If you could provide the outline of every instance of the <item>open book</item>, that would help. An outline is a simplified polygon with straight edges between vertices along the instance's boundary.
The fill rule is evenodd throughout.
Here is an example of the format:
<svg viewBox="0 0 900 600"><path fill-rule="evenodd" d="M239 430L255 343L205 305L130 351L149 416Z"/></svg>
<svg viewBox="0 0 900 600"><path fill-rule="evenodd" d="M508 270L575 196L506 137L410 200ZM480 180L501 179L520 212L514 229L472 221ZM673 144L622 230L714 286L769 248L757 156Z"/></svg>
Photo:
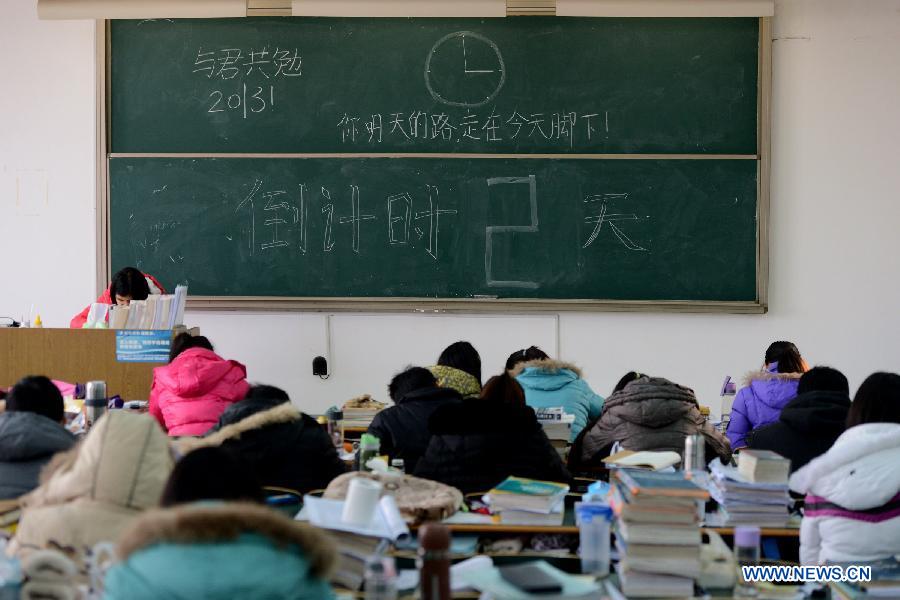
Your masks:
<svg viewBox="0 0 900 600"><path fill-rule="evenodd" d="M635 452L627 450L623 450L603 459L603 462L608 465L618 467L637 468L656 471L673 466L681 462L681 457L677 452L671 451L647 451Z"/></svg>
<svg viewBox="0 0 900 600"><path fill-rule="evenodd" d="M358 525L345 523L342 518L344 500L332 500L306 495L303 501L305 506L294 519L301 520L308 520L311 524L321 528L347 532L396 541L408 537L410 532L392 496L383 496L379 501L378 506L371 521L365 525Z"/></svg>

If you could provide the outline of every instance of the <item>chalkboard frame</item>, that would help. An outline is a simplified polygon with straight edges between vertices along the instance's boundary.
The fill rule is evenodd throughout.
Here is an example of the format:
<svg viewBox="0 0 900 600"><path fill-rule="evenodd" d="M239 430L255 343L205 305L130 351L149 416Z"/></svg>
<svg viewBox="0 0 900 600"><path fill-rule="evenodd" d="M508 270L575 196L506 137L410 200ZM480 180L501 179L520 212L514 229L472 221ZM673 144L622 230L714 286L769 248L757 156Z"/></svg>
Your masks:
<svg viewBox="0 0 900 600"><path fill-rule="evenodd" d="M187 305L192 310L235 311L392 312L447 313L535 313L570 311L593 312L653 312L762 314L768 311L769 239L768 226L770 207L772 48L771 17L759 17L757 108L757 155L642 154L627 155L587 154L568 158L642 160L658 158L699 160L721 158L756 160L757 167L756 301L608 300L599 299L459 298L369 297L365 298L222 296L190 296ZM110 120L111 102L110 69L111 63L110 20L98 20L96 24L96 133L97 178L96 182L97 292L101 293L111 278L110 159L127 157L232 158L294 157L301 158L321 157L346 158L361 156L482 158L487 155L473 154L331 153L327 154L189 153L110 153ZM528 154L521 158L561 158L552 154Z"/></svg>

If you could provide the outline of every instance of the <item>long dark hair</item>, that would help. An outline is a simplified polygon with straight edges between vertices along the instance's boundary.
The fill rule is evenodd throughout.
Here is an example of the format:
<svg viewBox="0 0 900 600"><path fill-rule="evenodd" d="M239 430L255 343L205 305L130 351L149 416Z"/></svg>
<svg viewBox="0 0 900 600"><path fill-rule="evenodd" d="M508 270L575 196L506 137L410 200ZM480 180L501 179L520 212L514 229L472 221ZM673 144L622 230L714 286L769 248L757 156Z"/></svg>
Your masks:
<svg viewBox="0 0 900 600"><path fill-rule="evenodd" d="M507 359L505 367L507 371L514 369L518 364L535 360L544 360L550 357L542 350L536 346L530 346L529 348L518 350L512 353Z"/></svg>
<svg viewBox="0 0 900 600"><path fill-rule="evenodd" d="M210 341L205 336L192 336L186 332L182 332L173 339L170 346L169 363L185 351L189 349L198 347L213 351L214 349Z"/></svg>
<svg viewBox="0 0 900 600"><path fill-rule="evenodd" d="M220 447L206 447L194 450L183 457L175 466L170 475L160 500L161 506L165 507L199 501L240 501L263 502L264 494L251 466L241 457L233 451Z"/></svg>
<svg viewBox="0 0 900 600"><path fill-rule="evenodd" d="M777 363L777 371L780 373L802 373L806 371L806 366L798 349L794 343L787 341L774 341L767 349L764 358L765 364Z"/></svg>
<svg viewBox="0 0 900 600"><path fill-rule="evenodd" d="M110 287L110 294L113 305L116 303L116 296L129 297L134 300L145 300L150 294L150 288L144 275L137 269L133 267L125 267L113 275Z"/></svg>
<svg viewBox="0 0 900 600"><path fill-rule="evenodd" d="M616 385L613 390L614 393L623 390L627 384L638 379L643 376L641 373L634 371L630 371L621 378Z"/></svg>
<svg viewBox="0 0 900 600"><path fill-rule="evenodd" d="M900 375L886 372L876 372L866 378L857 391L848 413L846 425L848 429L860 424L877 422L900 423Z"/></svg>
<svg viewBox="0 0 900 600"><path fill-rule="evenodd" d="M519 406L525 406L525 394L520 384L507 371L499 375L491 377L484 386L481 393L481 399L490 401Z"/></svg>
<svg viewBox="0 0 900 600"><path fill-rule="evenodd" d="M475 377L480 385L482 372L481 369L481 360L479 354L472 344L466 341L458 341L447 347L441 354L438 359L437 364L443 366L455 368L465 372Z"/></svg>

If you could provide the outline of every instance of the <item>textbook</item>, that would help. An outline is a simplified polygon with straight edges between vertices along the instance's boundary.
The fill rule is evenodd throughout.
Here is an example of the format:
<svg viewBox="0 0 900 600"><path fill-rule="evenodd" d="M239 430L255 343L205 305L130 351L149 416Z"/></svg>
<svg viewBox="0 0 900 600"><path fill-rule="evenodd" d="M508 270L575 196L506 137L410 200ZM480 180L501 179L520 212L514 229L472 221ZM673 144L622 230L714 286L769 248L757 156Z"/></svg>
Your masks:
<svg viewBox="0 0 900 600"><path fill-rule="evenodd" d="M651 573L635 570L627 561L623 560L616 565L616 570L619 580L621 590L627 598L669 598L674 597L678 598L693 597L694 587L694 578L665 574Z"/></svg>
<svg viewBox="0 0 900 600"><path fill-rule="evenodd" d="M738 455L737 461L739 473L752 483L780 483L787 484L790 472L790 462L791 461L772 451L764 450L743 449Z"/></svg>
<svg viewBox="0 0 900 600"><path fill-rule="evenodd" d="M698 552L701 541L701 533L699 525L695 524L682 525L676 524L668 524L664 526L654 523L637 523L619 519L615 522L614 529L619 537L625 542L626 546L637 544L684 546L693 546Z"/></svg>
<svg viewBox="0 0 900 600"><path fill-rule="evenodd" d="M617 536L615 544L621 556L627 556L628 566L634 570L653 573L677 575L695 578L700 578L701 571L700 547L679 545L629 544Z"/></svg>
<svg viewBox="0 0 900 600"><path fill-rule="evenodd" d="M491 508L501 511L505 509L522 510L538 512L549 514L552 510L569 491L569 486L565 484L514 477L508 477L504 481L488 492Z"/></svg>
<svg viewBox="0 0 900 600"><path fill-rule="evenodd" d="M636 497L641 495L671 497L684 497L705 500L709 498L709 493L691 480L686 478L682 472L669 473L649 472L636 470L620 469L615 472L616 478L624 484L632 495Z"/></svg>
<svg viewBox="0 0 900 600"><path fill-rule="evenodd" d="M671 451L656 452L648 451L636 452L624 450L607 457L603 459L603 462L613 467L625 467L656 471L679 464L681 461L681 457L677 452Z"/></svg>
<svg viewBox="0 0 900 600"><path fill-rule="evenodd" d="M664 524L695 524L699 522L699 517L696 499L686 502L672 503L673 498L660 502L658 498L648 498L649 502L642 498L638 501L626 500L625 493L620 483L616 482L612 487L612 495L610 499L611 508L617 517L628 521Z"/></svg>
<svg viewBox="0 0 900 600"><path fill-rule="evenodd" d="M547 513L531 511L508 509L503 509L500 513L500 523L506 525L527 525L550 526L558 526L562 525L564 517L564 498L561 498L557 504Z"/></svg>

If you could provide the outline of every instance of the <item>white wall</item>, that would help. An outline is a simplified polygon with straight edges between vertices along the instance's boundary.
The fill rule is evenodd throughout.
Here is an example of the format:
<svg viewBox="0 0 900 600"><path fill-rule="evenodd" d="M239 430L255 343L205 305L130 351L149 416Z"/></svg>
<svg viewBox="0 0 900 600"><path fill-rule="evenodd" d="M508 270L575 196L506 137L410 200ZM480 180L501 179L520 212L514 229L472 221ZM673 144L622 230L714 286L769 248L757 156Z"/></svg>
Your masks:
<svg viewBox="0 0 900 600"><path fill-rule="evenodd" d="M95 132L94 23L85 21L37 21L35 0L4 0L0 9L0 317L28 318L32 302L46 324L67 325L78 304L86 305L95 290Z"/></svg>
<svg viewBox="0 0 900 600"><path fill-rule="evenodd" d="M283 386L303 408L313 412L367 391L381 398L390 375L408 363L430 364L444 344L467 338L483 351L486 374L498 371L508 352L535 342L582 366L591 384L604 395L623 372L632 369L663 375L695 388L702 402L718 407L716 395L724 374L738 375L760 364L765 346L774 339L794 339L811 363L831 364L845 371L855 388L874 369L900 371L900 169L896 167L900 134L900 3L896 0L782 0L776 6L774 56L775 60L771 231L770 310L767 315L575 314L535 316L335 315L330 321L332 377L325 382L311 375L311 358L327 352L326 317L319 314L189 313L189 322L200 326L224 354L247 363L251 379ZM12 0L0 29L0 60L6 65L0 104L0 169L45 169L50 182L49 207L40 217L15 217L9 192L0 191L3 255L14 258L2 266L0 312L18 312L33 299L39 299L48 323L59 326L87 302L93 290L93 90L92 25L85 23L39 23L34 18L33 0ZM36 230L52 234L33 254L22 251L37 239Z"/></svg>

